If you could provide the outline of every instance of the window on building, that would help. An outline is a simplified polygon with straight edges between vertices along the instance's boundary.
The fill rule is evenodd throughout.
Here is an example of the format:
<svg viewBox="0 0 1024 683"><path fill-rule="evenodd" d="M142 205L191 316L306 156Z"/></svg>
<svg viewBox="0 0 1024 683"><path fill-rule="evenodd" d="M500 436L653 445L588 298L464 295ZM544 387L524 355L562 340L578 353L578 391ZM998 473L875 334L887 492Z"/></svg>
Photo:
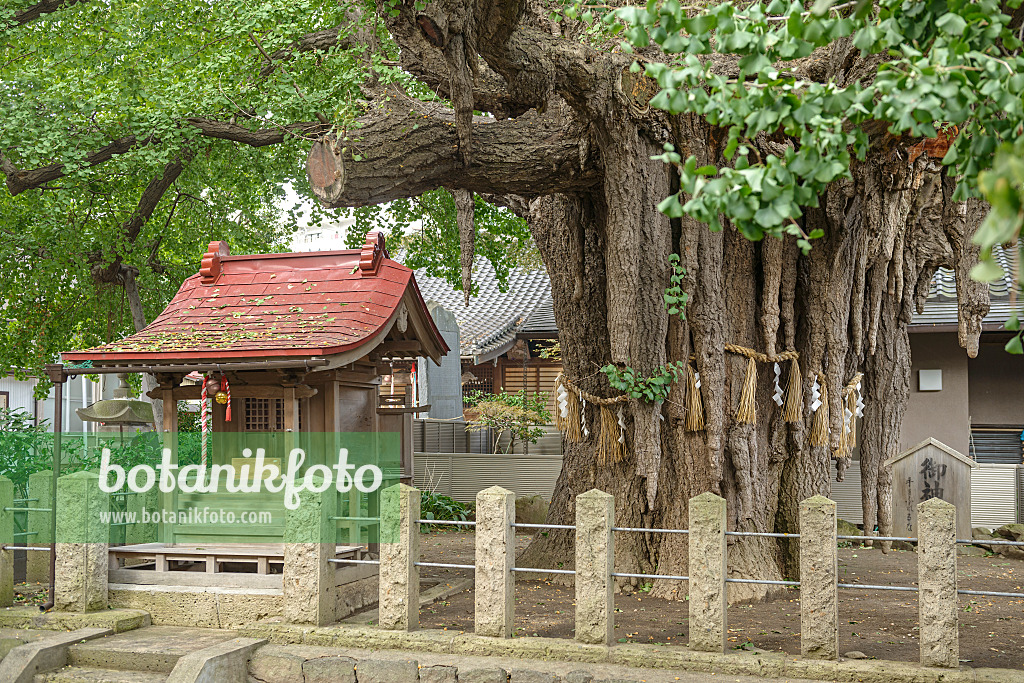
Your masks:
<svg viewBox="0 0 1024 683"><path fill-rule="evenodd" d="M988 426L974 425L971 430L970 456L981 464L1010 464L1021 465L1024 459L1021 436L1024 426L1014 426L1008 425Z"/></svg>
<svg viewBox="0 0 1024 683"><path fill-rule="evenodd" d="M262 398L248 397L244 399L244 430L258 432L277 432L284 431L284 400L279 398ZM303 401L299 401L298 418L298 431L302 431L304 427L304 416Z"/></svg>
<svg viewBox="0 0 1024 683"><path fill-rule="evenodd" d="M244 413L245 421L245 430L261 432L282 431L284 427L284 419L282 399L258 398L250 397L244 399L245 409Z"/></svg>
<svg viewBox="0 0 1024 683"><path fill-rule="evenodd" d="M495 366L489 363L480 365L463 365L462 383L464 395L474 391L479 391L487 394L491 394L495 393Z"/></svg>

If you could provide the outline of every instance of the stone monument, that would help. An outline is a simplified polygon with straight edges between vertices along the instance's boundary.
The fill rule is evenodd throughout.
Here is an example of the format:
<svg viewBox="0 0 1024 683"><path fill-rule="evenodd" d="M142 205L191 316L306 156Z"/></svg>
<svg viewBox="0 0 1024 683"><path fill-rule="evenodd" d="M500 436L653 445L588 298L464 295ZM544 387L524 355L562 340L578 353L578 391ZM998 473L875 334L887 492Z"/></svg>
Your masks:
<svg viewBox="0 0 1024 683"><path fill-rule="evenodd" d="M428 417L439 419L461 418L463 414L463 399L462 394L459 327L455 315L436 302L428 302L427 307L441 335L451 350L442 360L440 367L425 359L421 360L418 367L418 383L419 405L430 405Z"/></svg>

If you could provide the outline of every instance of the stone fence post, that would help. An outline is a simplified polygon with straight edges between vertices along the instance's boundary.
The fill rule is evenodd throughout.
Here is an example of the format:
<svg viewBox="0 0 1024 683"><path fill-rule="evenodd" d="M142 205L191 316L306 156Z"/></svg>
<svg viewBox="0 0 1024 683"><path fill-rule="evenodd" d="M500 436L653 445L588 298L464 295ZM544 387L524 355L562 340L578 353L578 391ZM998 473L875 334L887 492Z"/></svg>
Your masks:
<svg viewBox="0 0 1024 683"><path fill-rule="evenodd" d="M99 489L99 475L93 472L81 471L61 477L58 482L56 518L57 528L56 551L55 606L56 611L83 612L108 609L108 574L109 520L102 519L109 513L110 497Z"/></svg>
<svg viewBox="0 0 1024 683"><path fill-rule="evenodd" d="M13 550L6 549L14 543L14 514L13 510L14 490L12 481L6 477L0 475L0 607L8 607L13 604L14 592L14 561Z"/></svg>
<svg viewBox="0 0 1024 683"><path fill-rule="evenodd" d="M800 559L801 656L807 658L837 660L838 656L838 604L837 585L838 569L836 503L820 494L800 502L799 509Z"/></svg>
<svg viewBox="0 0 1024 683"><path fill-rule="evenodd" d="M336 555L336 524L332 517L336 515L337 493L333 487L327 487L326 491L318 492L305 489L299 493L299 506L294 510L285 510L285 535L283 589L283 617L286 622L318 625L326 625L334 621L337 593L336 588L335 565L329 561Z"/></svg>
<svg viewBox="0 0 1024 683"><path fill-rule="evenodd" d="M515 492L496 486L478 492L476 499L475 578L475 633L480 635L504 638L511 638L513 634L514 602L514 579L512 571L515 557L514 523L515 519Z"/></svg>
<svg viewBox="0 0 1024 683"><path fill-rule="evenodd" d="M419 625L419 569L415 565L419 555L419 524L421 505L421 491L402 483L383 489L381 496L381 532L379 588L379 624L381 628L396 630L416 630Z"/></svg>
<svg viewBox="0 0 1024 683"><path fill-rule="evenodd" d="M160 492L156 486L147 491L126 496L126 509L130 517L134 517L138 521L126 527L125 543L130 545L157 542L159 534L159 498ZM150 521L142 522L144 510L150 515Z"/></svg>
<svg viewBox="0 0 1024 683"><path fill-rule="evenodd" d="M613 642L614 614L614 581L611 575L614 570L614 531L615 508L613 496L597 489L593 489L576 497L575 582L576 609L575 613L576 639L584 643L609 645Z"/></svg>
<svg viewBox="0 0 1024 683"><path fill-rule="evenodd" d="M43 509L53 507L53 491L52 470L46 470L29 475L28 493L30 500L28 507ZM26 545L37 547L48 546L51 542L51 519L53 511L47 512L28 511L26 531L35 532L34 534L26 537ZM49 553L40 551L26 552L26 582L31 583L49 583Z"/></svg>
<svg viewBox="0 0 1024 683"><path fill-rule="evenodd" d="M956 506L936 498L918 504L918 549L920 660L923 666L959 667L959 657L957 597Z"/></svg>
<svg viewBox="0 0 1024 683"><path fill-rule="evenodd" d="M725 652L727 627L727 595L725 582L727 562L725 533L727 525L726 500L710 492L706 492L689 500L689 610L690 648L698 651Z"/></svg>

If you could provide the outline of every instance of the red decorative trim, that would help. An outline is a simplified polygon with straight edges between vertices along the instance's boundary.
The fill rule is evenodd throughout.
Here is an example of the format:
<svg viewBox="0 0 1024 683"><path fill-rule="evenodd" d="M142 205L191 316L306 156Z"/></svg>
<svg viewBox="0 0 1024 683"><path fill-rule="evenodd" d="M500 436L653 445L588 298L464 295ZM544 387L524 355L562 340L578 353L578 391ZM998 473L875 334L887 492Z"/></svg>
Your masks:
<svg viewBox="0 0 1024 683"><path fill-rule="evenodd" d="M374 231L367 234L366 241L360 252L359 269L362 276L376 276L383 259L387 257L384 234L378 231Z"/></svg>
<svg viewBox="0 0 1024 683"><path fill-rule="evenodd" d="M208 285L213 284L220 275L222 270L221 259L230 255L229 247L227 243L222 241L214 241L209 244L207 252L203 256L199 273L202 283Z"/></svg>

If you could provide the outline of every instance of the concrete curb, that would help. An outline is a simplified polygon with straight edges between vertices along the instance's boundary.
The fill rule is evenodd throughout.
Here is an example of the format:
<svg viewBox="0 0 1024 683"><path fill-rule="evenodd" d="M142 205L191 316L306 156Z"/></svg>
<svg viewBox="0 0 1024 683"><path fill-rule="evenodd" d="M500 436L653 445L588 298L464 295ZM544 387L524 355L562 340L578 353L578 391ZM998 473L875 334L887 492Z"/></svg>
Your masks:
<svg viewBox="0 0 1024 683"><path fill-rule="evenodd" d="M267 643L266 639L252 638L236 638L197 651L181 657L167 678L167 683L246 683L247 679L248 661L253 650Z"/></svg>
<svg viewBox="0 0 1024 683"><path fill-rule="evenodd" d="M426 653L417 651L327 648L307 645L267 645L256 651L250 661L250 683L380 683L680 683L713 683L717 678L703 674L674 670L641 669L606 663L581 665L575 662L561 662L502 657L489 657ZM765 678L745 676L729 676L728 682L764 683ZM797 683L814 683L818 682L785 679Z"/></svg>
<svg viewBox="0 0 1024 683"><path fill-rule="evenodd" d="M59 670L68 664L68 647L73 644L113 634L110 628L83 628L67 633L55 633L51 636L36 642L28 643L15 647L0 662L0 681L7 683L32 683L36 674Z"/></svg>
<svg viewBox="0 0 1024 683"><path fill-rule="evenodd" d="M368 649L397 649L446 654L508 657L586 663L620 664L632 667L781 678L786 677L848 682L879 683L977 683L992 681L1007 683L1024 683L1024 671L1001 669L973 669L966 667L955 669L930 668L902 662L875 660L849 660L833 661L809 660L778 653L720 653L698 652L679 647L637 644L588 645L567 639L532 637L500 639L448 631L426 630L406 632L356 626L313 627L264 622L240 629L240 634L251 637L264 638L272 643Z"/></svg>
<svg viewBox="0 0 1024 683"><path fill-rule="evenodd" d="M65 631L91 627L111 629L116 634L151 625L150 613L135 609L110 609L87 613L49 612L40 612L36 606L0 608L0 627Z"/></svg>

